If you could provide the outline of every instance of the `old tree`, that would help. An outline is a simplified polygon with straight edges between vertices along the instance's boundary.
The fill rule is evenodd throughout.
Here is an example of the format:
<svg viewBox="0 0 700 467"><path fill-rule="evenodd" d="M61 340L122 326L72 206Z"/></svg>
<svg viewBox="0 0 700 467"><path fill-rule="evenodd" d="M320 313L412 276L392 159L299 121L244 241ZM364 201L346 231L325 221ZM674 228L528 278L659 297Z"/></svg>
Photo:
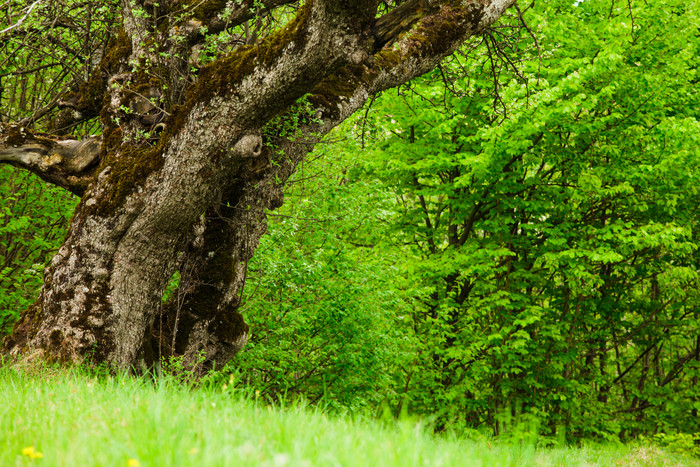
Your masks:
<svg viewBox="0 0 700 467"><path fill-rule="evenodd" d="M199 364L202 371L224 364L246 344L248 328L237 308L248 262L266 228L265 211L282 205L284 183L318 140L378 93L431 70L469 37L484 32L514 0L410 0L401 2L308 0L182 1L124 0L106 3L38 1L29 5L11 0L3 6L2 33L6 101L19 95L19 107L28 112L0 112L0 161L27 170L81 197L64 243L44 272L44 285L36 302L25 311L3 344L3 352L15 356L38 356L53 360L102 362L121 370L149 368L161 356L181 356L188 365ZM162 303L163 292L177 269L183 300ZM58 136L81 126L96 136L78 138Z"/></svg>

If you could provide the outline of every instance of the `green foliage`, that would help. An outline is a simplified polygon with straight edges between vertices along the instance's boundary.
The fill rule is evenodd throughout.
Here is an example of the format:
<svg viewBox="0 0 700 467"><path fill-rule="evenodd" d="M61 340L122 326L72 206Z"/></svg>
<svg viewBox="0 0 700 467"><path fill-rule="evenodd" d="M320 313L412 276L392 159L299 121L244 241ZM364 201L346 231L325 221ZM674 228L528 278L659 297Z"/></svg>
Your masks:
<svg viewBox="0 0 700 467"><path fill-rule="evenodd" d="M33 302L43 281L42 269L58 248L77 200L65 191L48 187L34 176L18 172L10 167L0 165L0 336L7 335L23 310Z"/></svg>
<svg viewBox="0 0 700 467"><path fill-rule="evenodd" d="M700 433L691 434L683 433L671 434L660 433L653 436L654 442L664 447L670 451L689 455L700 459Z"/></svg>
<svg viewBox="0 0 700 467"><path fill-rule="evenodd" d="M340 165L335 144L319 159L301 168L286 195L286 206L270 215L269 233L262 240L254 259L249 265L244 305L241 310L251 328L251 340L231 365L238 372L236 380L270 400L303 397L312 402L321 400L330 408L356 408L377 405L393 387L392 374L407 354L409 312L405 293L399 288L401 283L396 257L380 256L376 252L380 238L372 231L381 215L381 197L370 194L379 184L375 182L348 183L344 174L346 165L354 162L348 157Z"/></svg>
<svg viewBox="0 0 700 467"><path fill-rule="evenodd" d="M405 273L422 285L421 306L414 309L415 334L420 343L410 372L404 376L404 399L395 400L397 411L406 399L412 412L438 417L438 427L487 426L500 433L502 413L519 414L536 422L546 434L564 432L570 437L618 437L659 430L696 432L700 349L697 188L700 175L695 62L690 58L698 56L697 2L668 1L620 6L607 1L554 2L525 16L537 37L540 56L527 35L511 39L512 58L520 72L504 69L489 56L454 59L440 70L378 101L369 113L371 135L377 139L363 169L354 173L360 179L382 178L396 195L393 239L418 258L405 265Z"/></svg>

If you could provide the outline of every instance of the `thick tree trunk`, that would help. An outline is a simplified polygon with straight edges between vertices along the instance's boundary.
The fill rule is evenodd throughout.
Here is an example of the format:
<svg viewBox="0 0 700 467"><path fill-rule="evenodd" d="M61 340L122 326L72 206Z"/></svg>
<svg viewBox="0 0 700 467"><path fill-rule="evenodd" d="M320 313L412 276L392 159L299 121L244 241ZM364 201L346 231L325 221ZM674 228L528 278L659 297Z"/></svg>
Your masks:
<svg viewBox="0 0 700 467"><path fill-rule="evenodd" d="M375 22L377 1L340 1L308 1L285 28L200 70L197 82L187 87L187 100L164 109L166 100L177 103L185 88L145 85L139 72L133 72L134 63L159 63L160 55L147 45L166 39L125 1L124 28L134 40L129 43L123 33L107 52L96 81L107 89L100 111L103 127L102 144L47 142L33 152L27 149L41 137L3 127L0 159L44 174L45 178L83 195L63 245L45 272L45 283L35 304L25 312L2 348L13 356L37 353L56 360L106 362L116 370L146 369L163 356L182 356L189 367L204 371L223 365L246 344L248 328L238 310L248 262L266 228L265 211L281 205L283 184L316 141L364 104L368 97L426 72L469 37L492 24L510 4L510 0L446 2L411 0ZM64 172L49 179L46 159L57 144L76 149L61 160L82 162L53 164ZM180 285L166 304L161 303L164 291L175 269L180 271ZM157 141L140 136L144 130L162 129ZM173 73L189 67L173 58L167 65ZM186 44L196 43L201 30L192 26ZM162 49L173 51L184 46L166 42ZM268 8L291 2L270 1L261 3ZM308 105L293 106L306 93ZM295 128L293 134L279 131L284 126Z"/></svg>
<svg viewBox="0 0 700 467"><path fill-rule="evenodd" d="M210 209L195 228L196 232L179 263L180 280L178 288L162 308L157 318L153 335L155 339L154 351L157 355L170 356L184 356L184 364L189 368L206 371L231 359L247 342L248 328L238 310L245 279L247 265L266 229L265 210L279 206L282 199L281 186L268 180L260 180L251 172L249 182L225 193L220 204Z"/></svg>

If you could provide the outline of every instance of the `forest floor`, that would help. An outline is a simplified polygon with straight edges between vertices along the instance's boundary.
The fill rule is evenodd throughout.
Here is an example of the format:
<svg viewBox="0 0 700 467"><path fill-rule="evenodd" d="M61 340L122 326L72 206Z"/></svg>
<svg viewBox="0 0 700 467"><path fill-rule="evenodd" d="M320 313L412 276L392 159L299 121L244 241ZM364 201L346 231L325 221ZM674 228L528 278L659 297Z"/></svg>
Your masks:
<svg viewBox="0 0 700 467"><path fill-rule="evenodd" d="M0 369L0 466L44 465L49 466L111 466L138 467L255 465L274 466L548 466L641 466L700 465L700 460L677 454L649 444L592 444L581 447L538 447L536 443L510 443L494 439L469 440L453 436L435 436L414 420L388 423L355 417L323 414L320 410L301 406L275 408L233 390L228 385L193 389L169 379L161 382L123 377L97 377L73 370L46 369L29 371L6 366Z"/></svg>

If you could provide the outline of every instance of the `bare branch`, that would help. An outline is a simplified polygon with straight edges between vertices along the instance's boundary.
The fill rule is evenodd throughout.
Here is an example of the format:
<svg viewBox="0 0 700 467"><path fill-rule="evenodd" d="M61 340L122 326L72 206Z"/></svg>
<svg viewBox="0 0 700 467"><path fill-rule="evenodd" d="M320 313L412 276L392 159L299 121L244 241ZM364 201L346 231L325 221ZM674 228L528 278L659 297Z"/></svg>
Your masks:
<svg viewBox="0 0 700 467"><path fill-rule="evenodd" d="M1 31L0 30L0 34L3 34L7 32L20 26L27 18L31 13L35 6L42 2L40 1L42 0L36 0L32 5L28 7L28 10L26 14L19 20L13 25Z"/></svg>
<svg viewBox="0 0 700 467"><path fill-rule="evenodd" d="M34 135L23 126L1 124L0 129L0 163L7 163L30 171L47 181L68 190L77 195L82 195L92 178L100 156L101 138L91 138L83 140L68 139L62 140L54 139L50 137Z"/></svg>

